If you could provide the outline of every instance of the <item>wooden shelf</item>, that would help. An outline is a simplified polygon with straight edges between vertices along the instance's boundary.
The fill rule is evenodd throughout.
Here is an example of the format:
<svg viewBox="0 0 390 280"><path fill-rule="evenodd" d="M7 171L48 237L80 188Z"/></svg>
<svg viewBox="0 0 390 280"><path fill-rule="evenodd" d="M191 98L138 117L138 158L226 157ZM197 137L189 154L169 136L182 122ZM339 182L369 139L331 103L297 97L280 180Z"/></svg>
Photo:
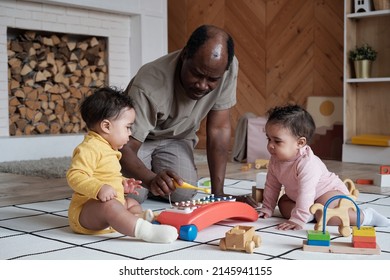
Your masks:
<svg viewBox="0 0 390 280"><path fill-rule="evenodd" d="M390 16L390 10L377 10L379 11L365 12L357 13L353 13L347 14L347 18L354 19L366 18L371 17L386 16Z"/></svg>
<svg viewBox="0 0 390 280"><path fill-rule="evenodd" d="M390 147L369 146L365 145L349 144L343 144L342 155L344 163L345 162L360 163L373 164L388 165L390 156Z"/></svg>
<svg viewBox="0 0 390 280"><path fill-rule="evenodd" d="M364 78L366 79L360 78L351 78L346 80L347 83L367 83L384 82L390 82L390 77L379 77L377 78Z"/></svg>
<svg viewBox="0 0 390 280"><path fill-rule="evenodd" d="M352 136L366 134L390 135L390 129L389 125L390 121L390 54L388 50L390 49L390 10L381 10L369 12L353 13L354 0L345 0L344 19L344 90L343 94L344 112L344 121L343 125L344 133L343 139L344 139L342 160L346 162L350 162L376 164L389 164L390 154L390 147L381 147L365 145L351 144ZM378 53L378 57L372 65L371 78L354 78L353 65L348 59L349 51L355 47L364 43L369 43Z"/></svg>

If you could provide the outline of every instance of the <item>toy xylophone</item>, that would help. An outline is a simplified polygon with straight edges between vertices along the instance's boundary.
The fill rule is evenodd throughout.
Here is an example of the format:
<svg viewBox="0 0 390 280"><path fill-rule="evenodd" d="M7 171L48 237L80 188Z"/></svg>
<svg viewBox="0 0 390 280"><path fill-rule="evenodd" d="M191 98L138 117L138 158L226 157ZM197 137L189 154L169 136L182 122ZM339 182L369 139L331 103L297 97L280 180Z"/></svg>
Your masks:
<svg viewBox="0 0 390 280"><path fill-rule="evenodd" d="M202 199L184 202L176 203L170 208L163 211L157 216L156 221L161 224L166 224L174 226L178 230L179 238L183 240L191 241L195 240L198 232L207 227L221 221L228 219L234 219L248 221L256 221L258 218L258 213L254 208L247 204L242 202L238 202L232 197L224 197L218 198L211 195Z"/></svg>

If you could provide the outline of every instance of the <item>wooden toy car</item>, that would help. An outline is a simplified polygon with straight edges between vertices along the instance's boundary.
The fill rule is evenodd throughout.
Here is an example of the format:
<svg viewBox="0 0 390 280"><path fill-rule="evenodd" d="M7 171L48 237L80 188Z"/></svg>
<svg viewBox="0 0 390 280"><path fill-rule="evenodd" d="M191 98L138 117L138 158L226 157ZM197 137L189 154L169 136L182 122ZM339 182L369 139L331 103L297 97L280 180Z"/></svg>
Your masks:
<svg viewBox="0 0 390 280"><path fill-rule="evenodd" d="M248 226L236 226L227 232L226 231L225 238L220 239L219 247L223 250L232 250L245 251L248 253L253 253L254 249L260 246L261 240L260 236L254 234L254 227Z"/></svg>

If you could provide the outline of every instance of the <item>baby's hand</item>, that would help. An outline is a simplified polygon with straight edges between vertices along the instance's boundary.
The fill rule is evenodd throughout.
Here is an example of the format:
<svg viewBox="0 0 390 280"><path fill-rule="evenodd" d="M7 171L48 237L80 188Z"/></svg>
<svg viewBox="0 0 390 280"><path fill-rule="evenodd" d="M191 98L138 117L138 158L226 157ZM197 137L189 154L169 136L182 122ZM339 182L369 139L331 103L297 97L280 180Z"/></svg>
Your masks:
<svg viewBox="0 0 390 280"><path fill-rule="evenodd" d="M117 195L117 194L114 188L113 189L110 185L106 185L106 184L102 186L97 196L100 201L105 202L115 198Z"/></svg>
<svg viewBox="0 0 390 280"><path fill-rule="evenodd" d="M138 180L133 179L135 178L132 178L128 179L124 179L122 183L123 183L124 191L125 194L129 194L129 193L137 195L139 195L139 193L134 189L141 188L142 188L141 183L142 185L142 181Z"/></svg>
<svg viewBox="0 0 390 280"><path fill-rule="evenodd" d="M266 219L270 217L269 215L263 212L262 213L260 209L259 216L259 218L263 218Z"/></svg>
<svg viewBox="0 0 390 280"><path fill-rule="evenodd" d="M279 230L298 230L302 229L302 226L299 225L291 221L287 221L283 223L278 225L277 228Z"/></svg>

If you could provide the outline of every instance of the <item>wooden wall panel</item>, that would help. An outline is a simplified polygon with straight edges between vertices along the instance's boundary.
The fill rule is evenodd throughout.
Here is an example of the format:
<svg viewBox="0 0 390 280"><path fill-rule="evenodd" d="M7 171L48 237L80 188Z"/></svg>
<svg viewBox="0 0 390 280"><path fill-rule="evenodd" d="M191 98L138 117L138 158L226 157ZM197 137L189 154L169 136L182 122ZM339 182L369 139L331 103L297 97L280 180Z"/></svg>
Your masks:
<svg viewBox="0 0 390 280"><path fill-rule="evenodd" d="M267 96L267 106L268 108L278 105L283 105L287 103L302 103L302 99L310 93L313 82L312 74L314 49L313 42L313 25L314 21L313 14L313 1L298 0L292 1L285 0L283 1L272 1L267 7L267 16L269 9L278 9L277 13L273 12L273 18L267 18L267 74L266 78Z"/></svg>
<svg viewBox="0 0 390 280"><path fill-rule="evenodd" d="M180 49L185 45L192 31L202 24L212 24L220 27L224 27L224 8L225 0L203 0L199 1L195 0L168 0L168 50L169 52Z"/></svg>
<svg viewBox="0 0 390 280"><path fill-rule="evenodd" d="M178 0L169 0L167 9L168 11L168 52L172 52L181 48L185 45L188 38L188 33L192 32L187 30L187 20L186 1Z"/></svg>
<svg viewBox="0 0 390 280"><path fill-rule="evenodd" d="M202 24L214 24L227 30L234 37L236 54L240 64L237 93L238 103L232 111L233 132L239 118L247 112L251 112L260 115L265 115L266 111L273 106L294 103L305 105L308 96L342 96L343 50L343 1L335 0L187 0L168 0L168 50L172 51L183 47L191 32L198 26ZM198 134L200 141L197 147L205 149L205 120Z"/></svg>
<svg viewBox="0 0 390 280"><path fill-rule="evenodd" d="M239 62L239 70L237 92L237 100L238 104L232 109L232 122L233 128L236 127L239 118L248 111L257 114L265 109L266 91L266 55L265 44L266 40L265 11L265 1L247 0L238 1L232 0L225 0L225 24L224 28L231 34L235 41L235 52ZM204 137L203 131L201 128L200 135Z"/></svg>

